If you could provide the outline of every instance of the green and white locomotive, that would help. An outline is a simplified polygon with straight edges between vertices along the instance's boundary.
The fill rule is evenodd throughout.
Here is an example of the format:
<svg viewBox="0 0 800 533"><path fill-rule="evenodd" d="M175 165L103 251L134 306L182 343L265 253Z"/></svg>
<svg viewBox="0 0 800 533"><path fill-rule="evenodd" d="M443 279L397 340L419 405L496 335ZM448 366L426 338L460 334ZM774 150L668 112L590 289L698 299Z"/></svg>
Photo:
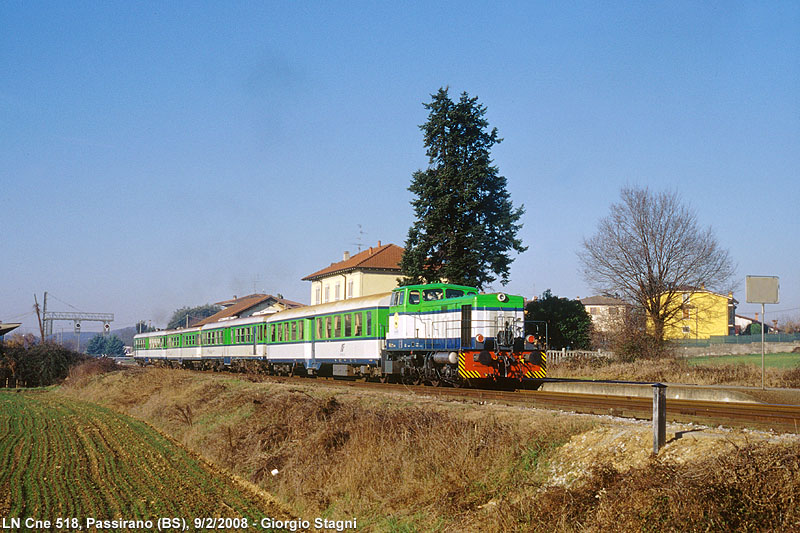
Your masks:
<svg viewBox="0 0 800 533"><path fill-rule="evenodd" d="M212 323L198 327L138 334L134 342L134 356L141 364L159 360L192 366L197 363L230 365L249 360L258 362L267 372L376 378L382 381L460 385L493 382L517 383L544 379L546 366L545 355L533 336L524 337L524 298L503 293L479 294L475 288L439 283L399 287L391 292L286 310L270 315L255 316Z"/></svg>

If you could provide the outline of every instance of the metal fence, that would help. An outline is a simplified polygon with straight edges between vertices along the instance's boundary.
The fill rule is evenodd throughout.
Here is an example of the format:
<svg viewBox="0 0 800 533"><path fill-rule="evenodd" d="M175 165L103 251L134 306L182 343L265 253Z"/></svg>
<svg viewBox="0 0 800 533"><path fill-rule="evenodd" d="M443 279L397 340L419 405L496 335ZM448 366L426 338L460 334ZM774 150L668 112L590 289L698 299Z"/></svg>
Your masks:
<svg viewBox="0 0 800 533"><path fill-rule="evenodd" d="M597 350L599 351L591 351L569 350L564 349L560 350L546 350L548 364L556 364L569 359L592 358L609 358L613 353Z"/></svg>
<svg viewBox="0 0 800 533"><path fill-rule="evenodd" d="M673 342L680 346L687 347L706 347L717 344L740 344L761 343L761 334L758 335L741 335L719 336L712 336L706 339L674 339ZM800 342L800 333L791 334L775 333L769 333L764 336L764 342Z"/></svg>

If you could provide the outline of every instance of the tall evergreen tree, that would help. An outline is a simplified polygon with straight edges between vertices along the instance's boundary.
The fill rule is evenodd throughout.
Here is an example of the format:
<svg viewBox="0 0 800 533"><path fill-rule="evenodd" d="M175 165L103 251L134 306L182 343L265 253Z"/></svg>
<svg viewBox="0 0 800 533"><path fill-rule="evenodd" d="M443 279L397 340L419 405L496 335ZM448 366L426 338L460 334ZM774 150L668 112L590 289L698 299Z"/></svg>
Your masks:
<svg viewBox="0 0 800 533"><path fill-rule="evenodd" d="M508 282L509 268L513 260L508 254L512 250L522 253L526 248L517 236L524 207L514 208L506 188L507 181L492 164L490 148L501 141L495 128L487 132L486 107L464 92L457 103L450 99L447 88L441 88L424 107L429 110L428 121L421 126L429 160L428 170L414 172L409 190L416 196L412 203L416 220L409 230L401 266L405 284L432 282L441 280L481 288L499 278L504 286Z"/></svg>

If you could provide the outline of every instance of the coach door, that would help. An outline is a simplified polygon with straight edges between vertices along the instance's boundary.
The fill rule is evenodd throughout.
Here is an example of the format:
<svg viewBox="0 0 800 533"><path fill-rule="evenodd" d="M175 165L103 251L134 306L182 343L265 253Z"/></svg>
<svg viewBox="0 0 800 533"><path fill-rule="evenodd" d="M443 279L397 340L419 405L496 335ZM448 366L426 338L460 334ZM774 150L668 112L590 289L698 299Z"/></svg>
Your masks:
<svg viewBox="0 0 800 533"><path fill-rule="evenodd" d="M472 329L471 325L472 305L461 305L461 348L471 348L472 342Z"/></svg>

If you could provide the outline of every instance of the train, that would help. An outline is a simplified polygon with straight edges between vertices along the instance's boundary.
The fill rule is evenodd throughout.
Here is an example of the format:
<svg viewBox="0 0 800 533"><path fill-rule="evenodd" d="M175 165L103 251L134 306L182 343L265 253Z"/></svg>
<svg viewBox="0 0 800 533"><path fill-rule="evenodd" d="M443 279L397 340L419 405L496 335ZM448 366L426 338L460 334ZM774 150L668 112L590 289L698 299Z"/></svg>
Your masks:
<svg viewBox="0 0 800 533"><path fill-rule="evenodd" d="M267 315L257 315L205 324L201 326L141 333L134 336L134 359L143 365L160 361L192 368L220 367L259 368L267 373L282 375L331 376L335 378L362 378L410 384L447 385L455 387L493 385L520 387L539 386L546 375L546 353L536 336L524 334L524 297L502 293L480 293L476 288L446 283L399 286L390 292L289 309Z"/></svg>

